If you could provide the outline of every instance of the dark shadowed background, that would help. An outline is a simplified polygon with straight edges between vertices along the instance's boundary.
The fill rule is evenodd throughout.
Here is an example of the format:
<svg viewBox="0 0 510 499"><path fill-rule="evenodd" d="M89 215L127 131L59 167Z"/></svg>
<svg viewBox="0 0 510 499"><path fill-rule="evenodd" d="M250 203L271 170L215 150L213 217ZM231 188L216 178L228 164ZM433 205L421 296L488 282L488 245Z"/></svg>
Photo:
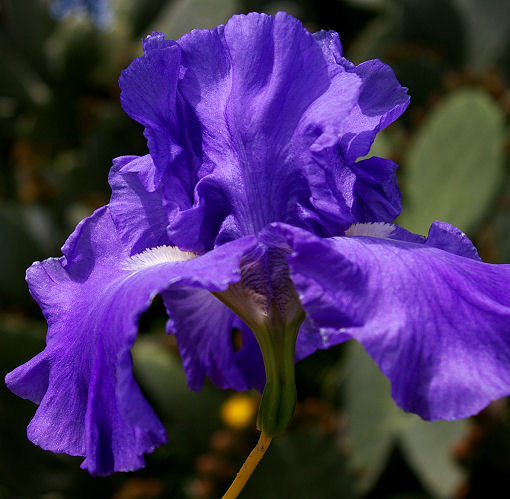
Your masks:
<svg viewBox="0 0 510 499"><path fill-rule="evenodd" d="M121 70L141 51L140 39L155 29L174 39L193 28L213 27L226 21L232 14L255 10L273 13L282 9L300 18L309 30L332 29L339 32L347 57L357 63L375 57L391 65L413 98L405 115L377 138L372 153L398 161L404 209L398 223L423 234L434 219L455 223L476 242L484 261L510 262L509 118L510 114L510 2L506 0L320 0L285 1L235 0L0 0L0 375L5 374L43 348L46 325L24 282L24 269L34 261L61 254L59 249L78 221L109 200L107 176L113 156L147 153L141 126L127 118L120 106L117 80ZM427 423L396 408L389 395L389 384L358 346L347 344L314 355L297 366L299 403L293 423L285 436L277 438L243 494L242 498L353 499L498 498L508 488L510 473L510 416L508 400L497 401L479 415L466 421ZM174 342L164 334L164 313L158 299L141 320L141 333L133 352L137 378L168 431L169 443L148 456L146 470L104 478L92 478L78 467L82 459L48 453L28 442L24 431L37 407L0 387L0 499L97 499L219 498L257 438L254 428L258 394L222 392L208 384L200 394L188 391Z"/></svg>

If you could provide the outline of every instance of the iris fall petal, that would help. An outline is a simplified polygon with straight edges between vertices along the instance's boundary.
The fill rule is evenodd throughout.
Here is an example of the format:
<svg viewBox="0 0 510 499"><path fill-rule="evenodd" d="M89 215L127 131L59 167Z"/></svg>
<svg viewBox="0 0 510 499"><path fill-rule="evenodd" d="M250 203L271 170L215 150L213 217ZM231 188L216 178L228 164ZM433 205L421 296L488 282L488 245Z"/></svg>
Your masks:
<svg viewBox="0 0 510 499"><path fill-rule="evenodd" d="M82 465L93 474L103 475L118 471L133 470L143 466L143 455L166 441L164 428L141 393L132 375L130 349L136 339L137 319L148 307L156 294L177 285L220 291L239 279L239 266L242 255L254 246L254 238L249 237L237 240L201 257L189 259L189 255L174 259L176 253L161 251L151 258L147 255L133 257L118 235L108 209L102 208L79 225L63 249L64 257L35 263L26 274L32 294L41 306L49 325L46 348L41 354L12 372L6 378L7 385L15 393L40 405L28 429L29 438L45 449L86 457Z"/></svg>
<svg viewBox="0 0 510 499"><path fill-rule="evenodd" d="M459 230L447 224L435 222L428 239L421 242L402 241L388 233L383 238L364 235L322 239L302 230L281 226L270 229L283 235L293 252L288 259L293 281L299 293L303 307L317 328L335 329L361 342L392 383L392 394L398 405L429 420L463 418L477 413L491 401L510 394L510 265L493 265L480 262L475 255L471 243Z"/></svg>

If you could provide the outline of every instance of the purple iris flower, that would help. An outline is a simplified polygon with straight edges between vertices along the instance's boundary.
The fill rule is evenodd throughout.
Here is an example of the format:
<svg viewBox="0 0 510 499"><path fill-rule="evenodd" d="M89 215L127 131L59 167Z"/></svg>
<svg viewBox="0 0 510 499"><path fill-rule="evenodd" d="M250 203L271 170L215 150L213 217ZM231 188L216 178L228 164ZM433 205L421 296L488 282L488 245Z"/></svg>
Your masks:
<svg viewBox="0 0 510 499"><path fill-rule="evenodd" d="M79 224L62 249L63 257L34 263L26 272L31 293L41 307L49 325L46 349L6 376L11 391L40 405L28 428L28 438L45 449L86 457L81 467L98 476L143 467L143 455L166 441L164 428L142 394L132 374L131 348L135 342L138 319L160 293L169 315L167 332L175 335L190 388L199 390L206 375L219 387L241 390L266 387L262 425L272 425L275 434L293 409L293 364L307 355L352 338L359 340L392 383L392 394L398 405L429 420L462 418L478 412L492 400L510 393L510 266L482 264L473 245L461 231L445 223L434 222L426 239L389 223L400 213L400 196L395 177L396 163L379 157L358 160L367 154L377 133L402 114L410 99L388 66L375 59L356 66L345 59L336 32L308 33L297 20L280 12L275 17L254 13L231 18L226 25L212 30L196 30L173 42L156 32L144 40L144 55L133 61L120 78L122 106L131 117L144 125L150 155L117 157L110 173L112 201ZM234 350L231 335L233 327L242 330L242 347Z"/></svg>

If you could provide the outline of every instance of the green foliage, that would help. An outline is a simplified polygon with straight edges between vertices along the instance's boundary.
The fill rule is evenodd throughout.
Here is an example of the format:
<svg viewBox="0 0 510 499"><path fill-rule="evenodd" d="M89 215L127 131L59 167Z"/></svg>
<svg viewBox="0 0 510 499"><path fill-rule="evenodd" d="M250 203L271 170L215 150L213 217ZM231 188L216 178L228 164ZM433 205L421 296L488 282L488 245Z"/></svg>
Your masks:
<svg viewBox="0 0 510 499"><path fill-rule="evenodd" d="M510 183L507 178L501 201L494 219L492 228L493 236L493 241L491 241L491 249L493 254L491 255L496 262L510 262Z"/></svg>
<svg viewBox="0 0 510 499"><path fill-rule="evenodd" d="M346 364L341 366L342 372L345 368L345 379L339 387L344 395L348 429L347 436L351 453L350 465L358 472L358 486L363 491L367 491L373 486L383 470L398 434L407 423L406 415L397 407L389 395L389 382L379 371L374 363L364 352L359 343L349 342Z"/></svg>
<svg viewBox="0 0 510 499"><path fill-rule="evenodd" d="M32 301L27 291L24 279L25 269L35 260L43 254L41 247L26 221L30 214L27 209L21 206L9 205L0 202L0 241L4 241L0 246L0 261L10 263L2 268L2 278L0 282L0 299L2 304L14 306L30 306Z"/></svg>
<svg viewBox="0 0 510 499"><path fill-rule="evenodd" d="M345 398L345 411L347 418L347 437L351 451L350 465L357 473L359 490L364 491L370 490L376 483L387 464L388 458L395 445L399 445L411 468L428 491L436 497L450 497L458 487L463 477L451 454L454 443L458 441L465 435L466 425L464 421L446 422L427 422L414 415L405 413L396 406L390 395L390 384L357 342L349 342L345 370L345 380L341 385Z"/></svg>
<svg viewBox="0 0 510 499"><path fill-rule="evenodd" d="M388 7L370 22L356 39L347 55L357 62L374 58L378 58L391 65L398 77L409 89L414 105L425 103L431 92L436 91L443 79L449 72L462 66L466 58L466 23L452 0L430 0L426 2L418 0L401 0L397 2L389 2Z"/></svg>
<svg viewBox="0 0 510 499"><path fill-rule="evenodd" d="M387 0L340 0L344 2L352 4L357 7L361 8L378 10L383 8L390 2Z"/></svg>
<svg viewBox="0 0 510 499"><path fill-rule="evenodd" d="M410 416L408 423L399 436L399 441L411 467L420 479L425 487L433 495L439 497L452 497L465 478L461 468L454 461L453 451L455 444L465 437L467 430L467 421L446 421L426 422L415 416Z"/></svg>
<svg viewBox="0 0 510 499"><path fill-rule="evenodd" d="M178 0L167 4L153 24L153 29L167 34L173 38L178 38L185 33L193 29L208 28L212 28L225 22L225 20L241 10L240 2L237 0L218 0L214 2L205 2L201 0Z"/></svg>
<svg viewBox="0 0 510 499"><path fill-rule="evenodd" d="M468 233L473 233L491 205L503 179L504 169L504 158L503 149L505 132L503 112L485 91L474 89L460 89L446 98L432 110L421 128L416 134L405 155L403 185L405 207L399 222L413 232L425 233L433 220L448 221Z"/></svg>
<svg viewBox="0 0 510 499"><path fill-rule="evenodd" d="M429 0L425 2L418 0L405 0L401 3L402 7L400 15L402 38L408 43L424 51L434 51L434 56L448 62L450 66L456 67L463 63L465 56L465 41L464 26L452 0Z"/></svg>
<svg viewBox="0 0 510 499"><path fill-rule="evenodd" d="M497 0L485 0L482 2L478 0L457 0L456 2L465 21L469 35L469 45L468 56L470 64L477 69L485 69L489 67L499 60L510 45L510 3L505 1Z"/></svg>

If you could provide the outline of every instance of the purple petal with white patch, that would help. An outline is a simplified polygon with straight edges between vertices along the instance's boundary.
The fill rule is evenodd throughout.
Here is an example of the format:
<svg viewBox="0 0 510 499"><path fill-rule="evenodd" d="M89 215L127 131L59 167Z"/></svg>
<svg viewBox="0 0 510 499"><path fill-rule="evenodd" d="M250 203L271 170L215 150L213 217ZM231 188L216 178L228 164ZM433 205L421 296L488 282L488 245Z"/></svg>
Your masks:
<svg viewBox="0 0 510 499"><path fill-rule="evenodd" d="M28 437L44 449L86 457L81 466L97 476L119 471L135 470L144 465L143 455L166 441L164 428L143 396L133 377L130 350L136 338L138 318L149 306L155 295L176 286L221 291L240 278L239 266L243 254L252 249L256 242L252 236L240 239L200 257L167 247L161 247L133 256L120 239L108 209L104 207L80 224L63 248L64 257L35 263L26 273L31 292L42 308L49 325L46 349L37 356L7 375L7 386L18 395L40 405L28 429Z"/></svg>

